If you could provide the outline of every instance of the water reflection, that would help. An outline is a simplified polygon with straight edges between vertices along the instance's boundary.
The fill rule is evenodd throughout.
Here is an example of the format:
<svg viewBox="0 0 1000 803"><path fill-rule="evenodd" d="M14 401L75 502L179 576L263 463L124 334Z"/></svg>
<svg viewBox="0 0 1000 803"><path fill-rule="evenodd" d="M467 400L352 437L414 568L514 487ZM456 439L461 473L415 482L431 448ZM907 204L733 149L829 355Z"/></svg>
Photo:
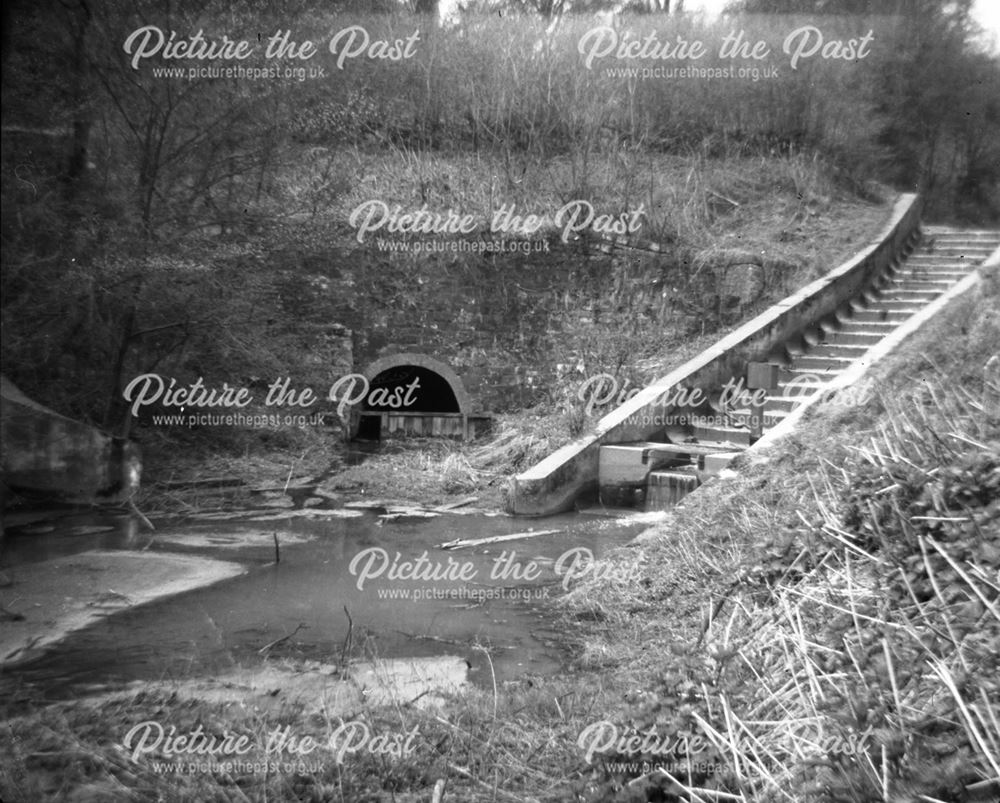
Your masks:
<svg viewBox="0 0 1000 803"><path fill-rule="evenodd" d="M458 654L472 664L471 681L490 684L493 670L499 680L557 672L567 656L558 650L549 601L563 590L553 570L557 558L568 550L586 547L598 557L637 534L645 524L573 516L553 517L540 522L481 515L445 515L424 521L385 523L371 512L354 518L293 519L247 522L160 522L152 535L129 517L59 519L50 533L13 527L4 554L4 565L33 562L94 549L153 550L241 561L251 569L243 576L120 613L74 634L40 659L16 671L59 695L83 684L212 674L261 661L263 648L286 635L290 638L264 653L337 662L349 641L351 655L363 658ZM544 536L445 552L436 546L447 541L519 533L532 529L558 531ZM415 571L416 566L461 566L462 572L430 574ZM279 563L274 563L274 535L282 544ZM510 572L510 566L535 567L535 572ZM480 646L491 651L492 670L486 657Z"/></svg>

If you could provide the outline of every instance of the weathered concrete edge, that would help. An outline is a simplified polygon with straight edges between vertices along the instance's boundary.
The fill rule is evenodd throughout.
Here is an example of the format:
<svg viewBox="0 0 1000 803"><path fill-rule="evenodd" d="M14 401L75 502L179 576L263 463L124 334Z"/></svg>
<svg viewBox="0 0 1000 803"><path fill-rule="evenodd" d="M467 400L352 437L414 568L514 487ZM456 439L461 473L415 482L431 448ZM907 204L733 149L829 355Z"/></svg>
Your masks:
<svg viewBox="0 0 1000 803"><path fill-rule="evenodd" d="M968 276L926 307L906 321L891 334L877 344L825 388L834 392L841 390L860 380L885 357L953 302L982 284L981 270L985 268L1000 267L1000 248L997 248L987 260ZM777 443L793 434L798 424L811 408L817 404L821 396L829 396L825 393L814 395L786 417L780 425L768 431L763 437L741 454L734 466L737 470L740 465L751 461L758 466L771 461ZM713 478L693 491L682 500L681 505L697 504L698 496L705 488L717 489L736 480L737 472L727 471L721 476ZM645 530L629 543L636 544L662 536L656 529Z"/></svg>
<svg viewBox="0 0 1000 803"><path fill-rule="evenodd" d="M138 490L141 471L141 455L137 444L57 412L27 396L5 376L0 376L0 485L15 491L42 494L70 503L95 504L117 504L129 499Z"/></svg>
<svg viewBox="0 0 1000 803"><path fill-rule="evenodd" d="M657 401L670 389L684 387L714 387L742 372L736 369L752 359L764 359L779 342L817 323L887 270L919 226L922 199L915 194L903 194L896 200L888 222L870 243L850 259L800 290L772 306L683 365L652 383L599 421L593 433L566 445L510 481L507 510L516 515L545 516L571 509L576 498L596 489L599 449L602 444L646 439L656 430L655 426L635 424L644 413L653 418Z"/></svg>
<svg viewBox="0 0 1000 803"><path fill-rule="evenodd" d="M782 439L792 434L808 411L822 399L830 397L863 379L872 368L891 353L910 336L920 329L953 301L981 284L983 279L978 272L972 272L940 297L911 317L884 339L880 341L849 367L823 388L823 392L816 393L800 405L777 426L770 430L743 454L752 457L765 451ZM993 256L1000 258L1000 248Z"/></svg>

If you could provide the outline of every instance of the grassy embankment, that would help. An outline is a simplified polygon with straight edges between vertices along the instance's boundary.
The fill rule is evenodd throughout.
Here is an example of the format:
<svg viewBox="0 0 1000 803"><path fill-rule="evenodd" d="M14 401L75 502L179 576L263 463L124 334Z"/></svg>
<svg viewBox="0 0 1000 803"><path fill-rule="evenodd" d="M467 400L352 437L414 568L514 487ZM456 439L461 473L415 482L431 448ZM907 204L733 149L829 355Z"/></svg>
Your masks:
<svg viewBox="0 0 1000 803"><path fill-rule="evenodd" d="M173 774L155 770L156 753L133 762L120 745L124 732L144 720L157 719L185 734L200 724L210 733L245 733L257 746L279 724L325 741L339 724L287 710L272 716L238 707L191 702L164 692L132 694L94 706L79 702L21 708L1 726L0 789L5 800L207 800L427 801L442 780L444 801L624 801L631 800L946 801L995 799L1000 765L1000 380L994 367L984 368L1000 341L999 278L995 272L975 295L956 302L876 369L876 394L851 408L828 403L810 413L798 432L734 478L706 485L613 561L640 565L640 576L582 586L563 605L567 628L577 643L577 661L570 677L525 679L496 690L472 690L440 710L424 712L402 705L361 713L373 732L395 734L419 727L412 752L400 760L358 753L338 765L330 749L318 748L302 772ZM607 721L624 736L652 730L659 744L682 745L667 755L599 748L588 762L579 740L586 727ZM642 770L611 765L617 759L647 763ZM259 748L246 759L263 759Z"/></svg>

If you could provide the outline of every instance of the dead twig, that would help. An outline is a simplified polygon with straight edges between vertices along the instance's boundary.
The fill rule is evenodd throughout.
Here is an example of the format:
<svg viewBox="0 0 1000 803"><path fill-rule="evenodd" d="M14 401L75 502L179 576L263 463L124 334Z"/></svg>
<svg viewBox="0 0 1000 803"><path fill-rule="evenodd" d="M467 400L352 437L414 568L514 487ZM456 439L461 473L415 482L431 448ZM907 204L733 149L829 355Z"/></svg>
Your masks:
<svg viewBox="0 0 1000 803"><path fill-rule="evenodd" d="M346 659L352 645L353 631L353 621L346 604L343 608L348 620L349 625L342 649L341 658L341 668L346 667Z"/></svg>
<svg viewBox="0 0 1000 803"><path fill-rule="evenodd" d="M308 626L303 623L299 623L295 629L291 633L274 640L258 650L258 654L262 655L272 648L296 635L301 629L307 629Z"/></svg>
<svg viewBox="0 0 1000 803"><path fill-rule="evenodd" d="M560 533L562 530L552 529L544 530L524 532L478 539L458 539L436 545L438 549L455 549L514 540L518 540Z"/></svg>
<svg viewBox="0 0 1000 803"><path fill-rule="evenodd" d="M155 527L149 519L140 511L131 497L129 497L128 504L130 509L143 523L150 531L155 531Z"/></svg>

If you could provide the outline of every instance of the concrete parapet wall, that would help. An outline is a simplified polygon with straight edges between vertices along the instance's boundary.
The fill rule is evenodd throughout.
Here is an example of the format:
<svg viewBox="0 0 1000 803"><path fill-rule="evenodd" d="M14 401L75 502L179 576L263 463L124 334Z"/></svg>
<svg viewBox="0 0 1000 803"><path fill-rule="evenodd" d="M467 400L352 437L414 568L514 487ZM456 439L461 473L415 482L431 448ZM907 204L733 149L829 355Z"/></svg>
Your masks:
<svg viewBox="0 0 1000 803"><path fill-rule="evenodd" d="M138 488L140 465L138 449L133 443L111 436L93 427L66 417L32 400L5 378L0 378L0 468L3 484L12 490L66 502L85 503L114 503L127 498Z"/></svg>
<svg viewBox="0 0 1000 803"><path fill-rule="evenodd" d="M654 421L676 408L663 405L664 395L683 389L699 388L709 396L729 380L744 376L748 362L768 360L782 343L833 315L844 303L888 273L918 233L922 204L919 195L900 195L883 230L856 255L821 278L774 305L675 370L657 380L599 421L593 434L566 445L510 482L507 508L516 515L549 515L571 509L578 497L597 491L599 446L606 444L646 440L663 428Z"/></svg>

